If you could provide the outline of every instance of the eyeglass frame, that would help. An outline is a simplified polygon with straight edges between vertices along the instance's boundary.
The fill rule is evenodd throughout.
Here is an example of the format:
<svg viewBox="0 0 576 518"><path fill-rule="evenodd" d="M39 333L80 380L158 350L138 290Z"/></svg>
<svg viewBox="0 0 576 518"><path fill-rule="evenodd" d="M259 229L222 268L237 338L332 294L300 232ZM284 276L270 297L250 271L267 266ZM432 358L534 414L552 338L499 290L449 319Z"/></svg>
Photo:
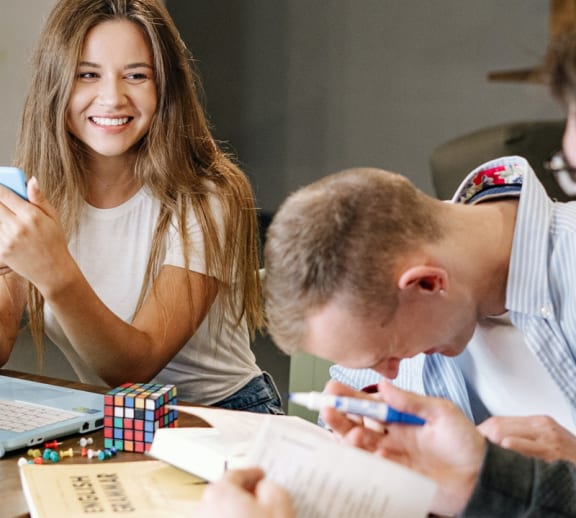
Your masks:
<svg viewBox="0 0 576 518"><path fill-rule="evenodd" d="M573 166L567 161L563 151L562 150L558 150L551 155L550 158L545 161L543 165L546 170L553 173L568 173L572 180L576 182L576 167Z"/></svg>
<svg viewBox="0 0 576 518"><path fill-rule="evenodd" d="M552 154L549 159L545 161L543 165L546 170L554 175L556 182L565 195L572 199L576 199L576 167L572 167L566 159L562 150L560 150Z"/></svg>

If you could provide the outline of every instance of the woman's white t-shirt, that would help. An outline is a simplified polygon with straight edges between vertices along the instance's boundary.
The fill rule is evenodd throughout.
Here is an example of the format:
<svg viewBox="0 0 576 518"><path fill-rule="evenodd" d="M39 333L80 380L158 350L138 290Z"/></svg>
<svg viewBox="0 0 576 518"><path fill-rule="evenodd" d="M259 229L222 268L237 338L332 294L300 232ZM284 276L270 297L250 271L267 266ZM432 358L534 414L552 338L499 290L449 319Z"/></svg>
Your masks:
<svg viewBox="0 0 576 518"><path fill-rule="evenodd" d="M69 249L92 288L107 307L127 323L133 319L151 248L154 231L160 209L160 203L144 187L130 199L121 205L110 209L99 209L85 204L77 231L69 242ZM251 351L246 323L236 326L230 315L224 315L221 330L216 334L209 334L215 326L209 326L210 316L216 319L219 304L215 301L208 315L191 338L153 381L161 383L172 383L177 385L179 399L209 405L218 402L237 391L261 372ZM105 384L91 367L80 358L63 332L47 303L45 309L45 333L62 351L81 380L86 383ZM191 245L189 270L205 273L203 233L192 209L187 222ZM171 225L162 264L184 267L181 242L176 228ZM215 211L218 224L219 204L213 198L210 205ZM126 382L131 382L129 370L126 374Z"/></svg>

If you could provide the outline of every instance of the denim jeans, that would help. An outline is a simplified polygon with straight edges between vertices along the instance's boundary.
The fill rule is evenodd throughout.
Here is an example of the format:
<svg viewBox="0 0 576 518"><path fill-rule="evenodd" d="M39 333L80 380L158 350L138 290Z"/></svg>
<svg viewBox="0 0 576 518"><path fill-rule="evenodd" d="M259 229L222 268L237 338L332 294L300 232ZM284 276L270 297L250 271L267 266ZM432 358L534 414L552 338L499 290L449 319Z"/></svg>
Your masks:
<svg viewBox="0 0 576 518"><path fill-rule="evenodd" d="M278 391L272 378L267 372L263 372L261 375L254 378L238 391L212 406L235 410L242 410L259 413L274 414L284 414L281 399Z"/></svg>

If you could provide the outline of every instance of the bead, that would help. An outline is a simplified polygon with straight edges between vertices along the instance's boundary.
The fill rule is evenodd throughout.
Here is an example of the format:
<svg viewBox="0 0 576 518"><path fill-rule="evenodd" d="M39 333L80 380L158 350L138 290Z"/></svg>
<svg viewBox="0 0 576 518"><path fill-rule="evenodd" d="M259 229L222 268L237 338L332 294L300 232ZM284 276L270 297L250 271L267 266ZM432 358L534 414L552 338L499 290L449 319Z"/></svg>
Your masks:
<svg viewBox="0 0 576 518"><path fill-rule="evenodd" d="M60 451L60 456L61 458L68 457L72 457L74 456L74 452L72 448L70 447L69 449Z"/></svg>
<svg viewBox="0 0 576 518"><path fill-rule="evenodd" d="M50 460L53 462L59 462L60 460L60 456L57 450L52 450L50 453Z"/></svg>
<svg viewBox="0 0 576 518"><path fill-rule="evenodd" d="M34 458L39 457L43 454L42 453L40 449L28 449L27 454L29 456Z"/></svg>
<svg viewBox="0 0 576 518"><path fill-rule="evenodd" d="M110 449L107 448L103 450L98 450L97 455L99 460L102 461L106 460L112 457L113 454L112 453Z"/></svg>
<svg viewBox="0 0 576 518"><path fill-rule="evenodd" d="M52 451L52 449L48 448L46 448L43 453L42 458L45 460L50 460L50 456Z"/></svg>
<svg viewBox="0 0 576 518"><path fill-rule="evenodd" d="M33 463L36 464L43 464L44 461L42 457L37 457L33 459Z"/></svg>
<svg viewBox="0 0 576 518"><path fill-rule="evenodd" d="M81 447L85 447L91 444L93 444L93 438L91 437L86 437L88 438L82 437L79 441L79 443Z"/></svg>

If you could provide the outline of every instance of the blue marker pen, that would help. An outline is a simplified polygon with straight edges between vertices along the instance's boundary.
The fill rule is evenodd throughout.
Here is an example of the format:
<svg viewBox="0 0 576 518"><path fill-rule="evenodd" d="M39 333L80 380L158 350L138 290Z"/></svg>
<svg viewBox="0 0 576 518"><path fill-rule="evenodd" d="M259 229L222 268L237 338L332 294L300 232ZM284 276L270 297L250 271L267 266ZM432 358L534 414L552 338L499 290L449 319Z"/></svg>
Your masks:
<svg viewBox="0 0 576 518"><path fill-rule="evenodd" d="M327 407L334 408L342 412L353 414L374 419L382 422L421 425L425 424L425 420L417 416L411 414L400 412L383 402L371 399L351 398L316 392L289 393L289 401L312 410L320 410Z"/></svg>

